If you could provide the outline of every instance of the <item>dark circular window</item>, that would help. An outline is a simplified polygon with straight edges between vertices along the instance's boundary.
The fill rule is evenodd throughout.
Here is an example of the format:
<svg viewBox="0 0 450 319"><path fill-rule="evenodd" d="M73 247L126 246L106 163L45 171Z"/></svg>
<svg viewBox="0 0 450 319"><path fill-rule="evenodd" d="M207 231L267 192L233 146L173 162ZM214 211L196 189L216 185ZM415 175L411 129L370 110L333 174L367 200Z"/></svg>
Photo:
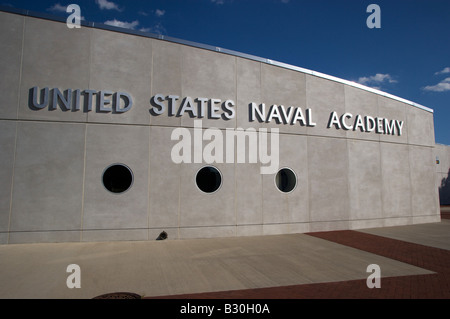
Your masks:
<svg viewBox="0 0 450 319"><path fill-rule="evenodd" d="M221 185L222 179L220 172L214 167L208 166L204 167L197 172L196 179L196 183L199 189L206 193L212 193L218 190Z"/></svg>
<svg viewBox="0 0 450 319"><path fill-rule="evenodd" d="M102 178L103 184L107 190L113 193L122 193L128 190L131 186L133 182L133 175L130 169L126 166L122 164L113 164L105 169Z"/></svg>
<svg viewBox="0 0 450 319"><path fill-rule="evenodd" d="M278 171L278 172L275 178L276 185L280 191L287 193L292 191L295 187L297 182L297 179L295 174L291 169L287 168L283 168Z"/></svg>

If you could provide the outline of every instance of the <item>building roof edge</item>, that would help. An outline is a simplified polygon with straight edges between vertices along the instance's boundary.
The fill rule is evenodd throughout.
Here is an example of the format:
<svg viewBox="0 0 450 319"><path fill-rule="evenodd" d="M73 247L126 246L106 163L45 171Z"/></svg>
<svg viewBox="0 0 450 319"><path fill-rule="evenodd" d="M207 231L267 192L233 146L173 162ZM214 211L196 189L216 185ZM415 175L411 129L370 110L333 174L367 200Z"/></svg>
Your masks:
<svg viewBox="0 0 450 319"><path fill-rule="evenodd" d="M152 38L185 45L231 55L256 61L296 71L341 83L373 93L382 96L393 99L412 106L429 112L434 113L433 109L427 107L400 97L351 81L304 68L253 55L214 46L176 38L152 33L129 29L93 22L88 22L82 19L81 24L82 26L100 29ZM5 6L0 5L0 11L10 13L60 22L66 22L65 18L45 13L36 12L28 10Z"/></svg>

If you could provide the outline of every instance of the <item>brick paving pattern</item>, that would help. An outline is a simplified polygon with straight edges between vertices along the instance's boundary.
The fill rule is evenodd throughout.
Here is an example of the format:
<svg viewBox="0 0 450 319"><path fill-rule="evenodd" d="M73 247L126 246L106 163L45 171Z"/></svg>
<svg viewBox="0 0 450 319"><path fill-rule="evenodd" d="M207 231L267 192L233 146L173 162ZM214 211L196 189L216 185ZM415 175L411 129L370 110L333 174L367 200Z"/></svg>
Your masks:
<svg viewBox="0 0 450 319"><path fill-rule="evenodd" d="M308 235L320 238L396 260L436 272L435 274L418 275L381 278L381 288L369 289L366 284L366 279L338 282L320 283L264 288L180 295L157 297L167 299L180 299L184 298L195 299L298 299L302 298L315 299L370 299L374 298L393 299L450 299L450 251L446 250L360 232L347 230L345 231L337 231L310 233Z"/></svg>

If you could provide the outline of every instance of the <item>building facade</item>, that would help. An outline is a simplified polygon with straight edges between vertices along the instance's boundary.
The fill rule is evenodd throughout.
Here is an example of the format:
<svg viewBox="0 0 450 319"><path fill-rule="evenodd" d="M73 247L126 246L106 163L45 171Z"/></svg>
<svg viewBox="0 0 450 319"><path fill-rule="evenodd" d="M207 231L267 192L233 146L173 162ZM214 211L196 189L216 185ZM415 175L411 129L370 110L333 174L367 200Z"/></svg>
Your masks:
<svg viewBox="0 0 450 319"><path fill-rule="evenodd" d="M155 240L164 231L170 239L298 233L343 229L355 229L440 221L433 118L431 109L373 89L312 71L223 49L91 23L83 23L80 29L69 29L63 20L19 11L0 13L2 59L0 123L1 168L0 215L0 243L98 241L121 240Z"/></svg>

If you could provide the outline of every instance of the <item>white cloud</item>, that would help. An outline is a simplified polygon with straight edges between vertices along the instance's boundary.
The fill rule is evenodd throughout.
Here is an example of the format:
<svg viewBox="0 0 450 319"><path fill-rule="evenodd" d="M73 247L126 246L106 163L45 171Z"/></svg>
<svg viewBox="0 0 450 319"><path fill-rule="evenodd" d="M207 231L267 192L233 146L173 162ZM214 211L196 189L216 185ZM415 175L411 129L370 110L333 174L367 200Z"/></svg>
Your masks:
<svg viewBox="0 0 450 319"><path fill-rule="evenodd" d="M211 0L212 3L216 3L214 4L220 5L224 4L225 0Z"/></svg>
<svg viewBox="0 0 450 319"><path fill-rule="evenodd" d="M157 9L155 10L151 10L151 14L153 14L158 17L161 17L165 15L166 11L161 9ZM146 16L145 17L149 16L149 13L144 11L139 11L138 14L142 16Z"/></svg>
<svg viewBox="0 0 450 319"><path fill-rule="evenodd" d="M113 10L122 11L117 4L111 1L105 0L95 0L96 3L102 11L104 9L109 10Z"/></svg>
<svg viewBox="0 0 450 319"><path fill-rule="evenodd" d="M59 3L57 3L52 6L48 8L47 7L47 11L56 12L66 12L66 10L67 6L64 6Z"/></svg>
<svg viewBox="0 0 450 319"><path fill-rule="evenodd" d="M445 67L444 69L435 73L435 75L438 75L443 74L450 73L450 67Z"/></svg>
<svg viewBox="0 0 450 319"><path fill-rule="evenodd" d="M167 31L162 24L158 22L159 23L155 23L152 27L144 27L139 29L139 31L146 32L148 32L160 35L167 34Z"/></svg>
<svg viewBox="0 0 450 319"><path fill-rule="evenodd" d="M113 20L109 20L104 22L104 24L118 27L130 29L134 29L133 30L139 25L139 21L137 20L130 22L118 21L120 20L115 19Z"/></svg>
<svg viewBox="0 0 450 319"><path fill-rule="evenodd" d="M377 74L367 77L360 77L357 81L358 83L378 89L380 89L381 84L392 83L397 83L397 82L391 75L387 74L385 74L377 73Z"/></svg>
<svg viewBox="0 0 450 319"><path fill-rule="evenodd" d="M448 77L437 84L432 86L427 86L422 89L426 91L441 92L450 91L450 77ZM445 73L447 73L446 71ZM449 71L448 73L450 73Z"/></svg>
<svg viewBox="0 0 450 319"><path fill-rule="evenodd" d="M165 14L165 10L156 9L155 13L156 15L156 16L160 17L164 15Z"/></svg>

